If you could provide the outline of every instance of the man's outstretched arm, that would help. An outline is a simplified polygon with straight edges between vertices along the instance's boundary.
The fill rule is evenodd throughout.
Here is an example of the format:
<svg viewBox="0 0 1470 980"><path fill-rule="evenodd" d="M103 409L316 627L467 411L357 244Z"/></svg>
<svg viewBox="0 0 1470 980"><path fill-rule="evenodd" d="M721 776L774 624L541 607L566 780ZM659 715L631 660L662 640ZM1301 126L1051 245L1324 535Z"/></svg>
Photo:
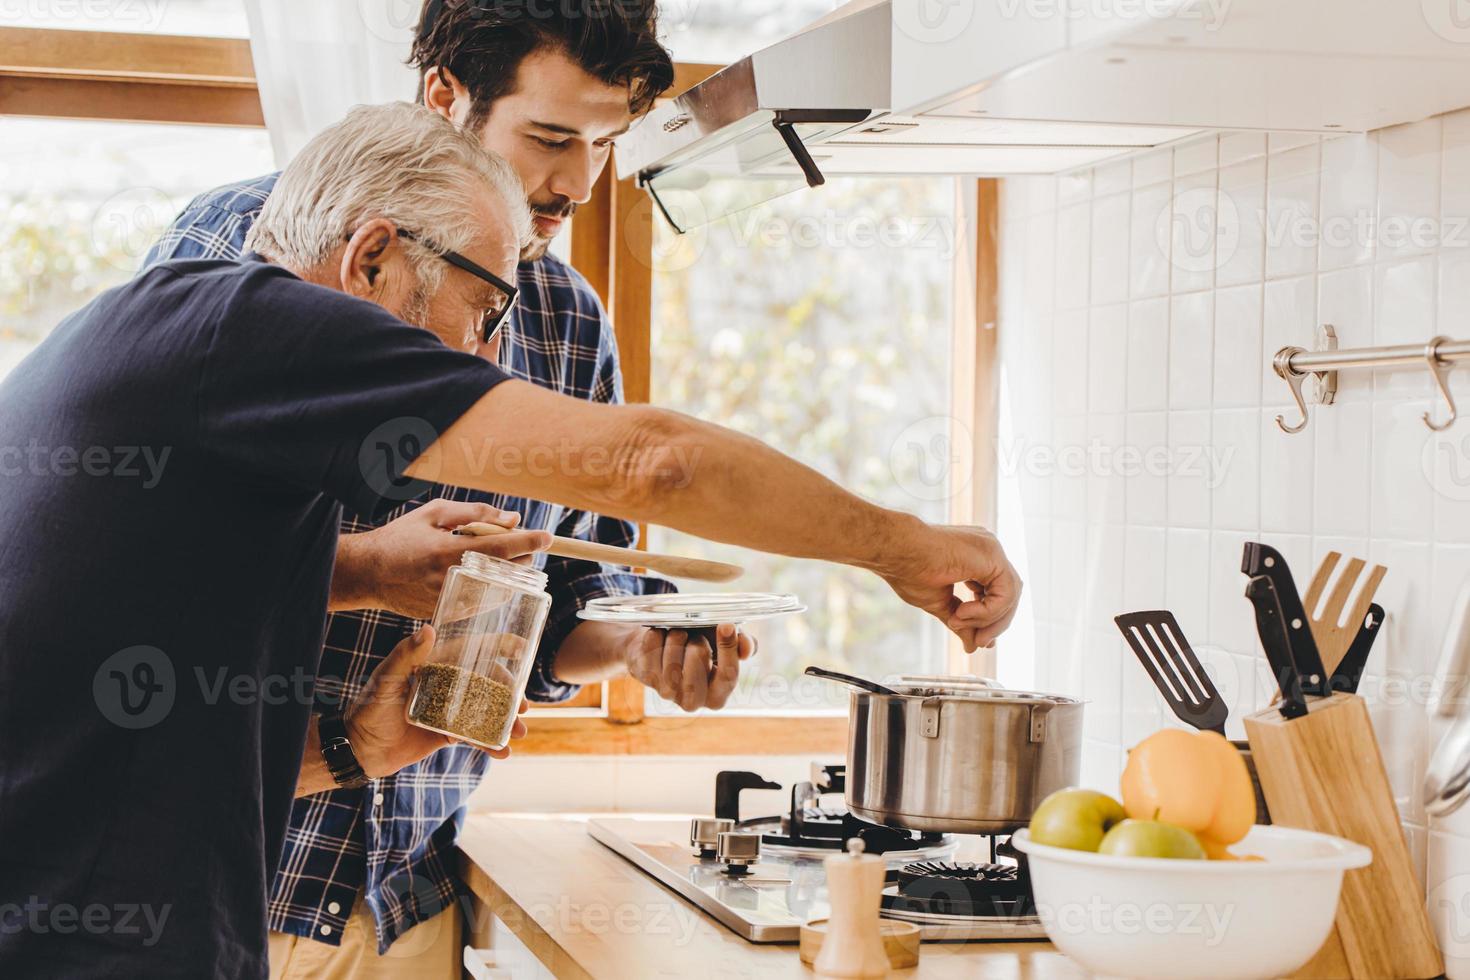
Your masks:
<svg viewBox="0 0 1470 980"><path fill-rule="evenodd" d="M585 510L668 526L712 540L789 556L826 560L866 568L882 576L904 600L936 616L961 637L968 651L989 644L1010 624L1022 585L994 536L982 528L932 526L908 514L876 506L847 491L814 470L743 434L660 408L595 404L559 395L520 381L498 384L406 469L416 478L551 501ZM974 596L962 601L955 586L965 586Z"/></svg>

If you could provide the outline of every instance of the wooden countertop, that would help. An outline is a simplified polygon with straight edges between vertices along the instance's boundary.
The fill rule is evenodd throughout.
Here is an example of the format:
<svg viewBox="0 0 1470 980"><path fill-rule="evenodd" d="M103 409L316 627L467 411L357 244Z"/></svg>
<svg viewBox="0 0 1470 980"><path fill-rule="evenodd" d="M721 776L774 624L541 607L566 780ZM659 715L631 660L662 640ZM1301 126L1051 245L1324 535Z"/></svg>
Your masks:
<svg viewBox="0 0 1470 980"><path fill-rule="evenodd" d="M800 962L795 945L755 945L744 940L587 835L585 815L535 814L469 816L458 844L464 856L464 876L474 893L558 978L618 980L637 978L810 978L815 975ZM1047 943L925 943L918 968L894 974L907 980L951 978L1073 980L1087 975Z"/></svg>

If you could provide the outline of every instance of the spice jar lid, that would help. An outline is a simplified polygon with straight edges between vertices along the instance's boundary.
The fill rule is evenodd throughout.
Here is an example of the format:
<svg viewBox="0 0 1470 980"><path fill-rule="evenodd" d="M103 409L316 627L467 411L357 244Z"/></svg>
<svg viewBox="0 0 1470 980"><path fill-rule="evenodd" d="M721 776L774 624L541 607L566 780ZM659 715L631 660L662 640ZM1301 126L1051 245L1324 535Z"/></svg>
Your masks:
<svg viewBox="0 0 1470 980"><path fill-rule="evenodd" d="M708 627L724 623L740 623L803 612L807 608L795 595L766 593L693 593L640 596L606 597L592 600L578 613L581 619L664 628Z"/></svg>
<svg viewBox="0 0 1470 980"><path fill-rule="evenodd" d="M545 591L549 580L545 572L534 567L467 550L461 557L461 567L485 579L538 592Z"/></svg>

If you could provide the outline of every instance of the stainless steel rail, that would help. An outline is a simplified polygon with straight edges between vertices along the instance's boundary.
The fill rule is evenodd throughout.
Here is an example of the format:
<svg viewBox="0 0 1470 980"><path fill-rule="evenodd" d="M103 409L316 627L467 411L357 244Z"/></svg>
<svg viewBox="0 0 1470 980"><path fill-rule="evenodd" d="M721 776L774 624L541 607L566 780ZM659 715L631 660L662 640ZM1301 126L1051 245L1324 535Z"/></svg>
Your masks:
<svg viewBox="0 0 1470 980"><path fill-rule="evenodd" d="M1441 431L1457 421L1457 407L1448 386L1448 374L1454 362L1470 360L1470 342L1439 336L1422 345L1410 344L1340 350L1336 348L1336 337L1332 327L1328 325L1322 328L1321 336L1327 349L1311 351L1295 346L1282 347L1273 358L1273 370L1288 384L1301 416L1300 421L1289 425L1281 414L1276 417L1277 426L1289 434L1304 430L1309 420L1307 404L1302 392L1303 381L1309 377L1315 378L1319 390L1315 400L1325 404L1331 403L1337 384L1337 373L1341 370L1418 365L1429 369L1441 397L1448 407L1448 418L1435 422L1430 412L1423 413L1423 421L1433 431Z"/></svg>
<svg viewBox="0 0 1470 980"><path fill-rule="evenodd" d="M1410 365L1424 366L1426 359L1426 344L1407 344L1332 351L1309 351L1295 347L1288 366L1296 373L1303 374L1356 368L1383 367ZM1437 347L1436 355L1439 360L1451 362L1470 359L1470 341L1447 340Z"/></svg>

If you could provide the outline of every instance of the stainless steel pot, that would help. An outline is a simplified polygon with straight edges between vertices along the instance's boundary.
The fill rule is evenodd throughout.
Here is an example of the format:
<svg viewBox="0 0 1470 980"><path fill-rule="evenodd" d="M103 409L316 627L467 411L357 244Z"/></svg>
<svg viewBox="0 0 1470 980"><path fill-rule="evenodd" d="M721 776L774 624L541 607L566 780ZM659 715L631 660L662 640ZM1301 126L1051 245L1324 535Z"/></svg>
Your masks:
<svg viewBox="0 0 1470 980"><path fill-rule="evenodd" d="M1027 824L1036 806L1052 791L1077 783L1080 771L1083 701L1055 695L1005 690L974 677L903 677L891 685L894 695L852 690L845 802L856 816L880 824L915 830L966 833L1005 833Z"/></svg>

